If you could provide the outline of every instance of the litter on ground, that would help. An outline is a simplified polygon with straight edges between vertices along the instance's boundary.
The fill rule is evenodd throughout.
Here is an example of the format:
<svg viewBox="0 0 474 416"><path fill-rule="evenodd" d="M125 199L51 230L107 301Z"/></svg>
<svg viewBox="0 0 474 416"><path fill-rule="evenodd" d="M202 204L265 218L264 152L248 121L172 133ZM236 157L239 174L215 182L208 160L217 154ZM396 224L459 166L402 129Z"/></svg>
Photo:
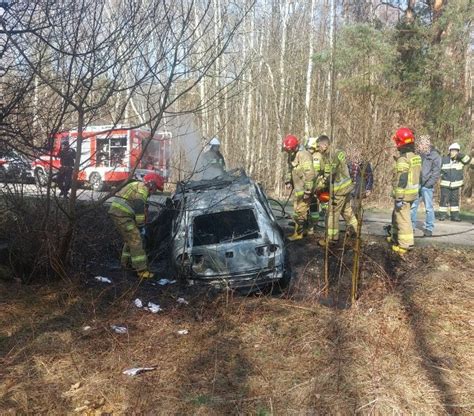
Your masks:
<svg viewBox="0 0 474 416"><path fill-rule="evenodd" d="M127 327L115 325L111 325L111 329L115 332L119 334L126 334L128 331Z"/></svg>
<svg viewBox="0 0 474 416"><path fill-rule="evenodd" d="M169 284L173 284L176 283L176 280L172 280L166 279L162 278L164 279L160 279L158 282L159 285L164 286Z"/></svg>
<svg viewBox="0 0 474 416"><path fill-rule="evenodd" d="M157 368L155 367L141 367L139 368L134 368L128 369L123 371L123 374L130 376L135 376L142 373L155 370Z"/></svg>
<svg viewBox="0 0 474 416"><path fill-rule="evenodd" d="M143 306L143 302L138 298L137 297L134 301L135 306L138 308L142 308Z"/></svg>
<svg viewBox="0 0 474 416"><path fill-rule="evenodd" d="M179 330L176 332L180 335L186 335L190 332L189 331L188 329L182 329L184 330Z"/></svg>
<svg viewBox="0 0 474 416"><path fill-rule="evenodd" d="M109 278L101 276L95 276L95 278L94 279L100 282L111 284L112 282Z"/></svg>
<svg viewBox="0 0 474 416"><path fill-rule="evenodd" d="M188 305L189 303L188 301L181 297L177 298L177 303L180 304Z"/></svg>
<svg viewBox="0 0 474 416"><path fill-rule="evenodd" d="M143 309L150 311L152 313L157 313L163 310L162 309L160 306L160 305L152 303L153 302L148 302L148 306Z"/></svg>

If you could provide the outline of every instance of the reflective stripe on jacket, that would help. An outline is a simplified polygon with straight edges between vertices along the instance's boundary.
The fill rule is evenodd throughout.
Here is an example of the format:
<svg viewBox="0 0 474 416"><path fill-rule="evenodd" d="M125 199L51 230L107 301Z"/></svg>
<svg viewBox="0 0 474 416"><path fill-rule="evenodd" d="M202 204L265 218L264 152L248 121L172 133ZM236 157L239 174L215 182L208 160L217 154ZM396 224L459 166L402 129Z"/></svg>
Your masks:
<svg viewBox="0 0 474 416"><path fill-rule="evenodd" d="M460 160L456 159L453 160L449 155L442 157L441 175L441 179L440 186L453 189L463 186L464 182L464 166L468 164L471 160L471 157L468 155L461 155Z"/></svg>
<svg viewBox="0 0 474 416"><path fill-rule="evenodd" d="M300 150L295 153L289 153L288 158L288 168L284 183L292 183L295 194L296 197L301 196L306 192L310 193L312 191L314 183L315 175L312 156L307 150Z"/></svg>
<svg viewBox="0 0 474 416"><path fill-rule="evenodd" d="M322 163L324 171L324 175L329 183L331 195L346 195L352 191L354 186L351 178L349 172L344 151L340 150L335 150L331 158L329 148L323 155Z"/></svg>
<svg viewBox="0 0 474 416"><path fill-rule="evenodd" d="M120 217L133 217L138 226L145 224L145 208L149 193L148 188L141 182L135 181L128 184L117 193L113 201L109 210L109 214Z"/></svg>
<svg viewBox="0 0 474 416"><path fill-rule="evenodd" d="M414 201L418 196L420 184L420 178L422 161L421 157L413 152L410 151L400 154L395 163L393 179L393 189L392 196L397 200L403 200L409 202Z"/></svg>

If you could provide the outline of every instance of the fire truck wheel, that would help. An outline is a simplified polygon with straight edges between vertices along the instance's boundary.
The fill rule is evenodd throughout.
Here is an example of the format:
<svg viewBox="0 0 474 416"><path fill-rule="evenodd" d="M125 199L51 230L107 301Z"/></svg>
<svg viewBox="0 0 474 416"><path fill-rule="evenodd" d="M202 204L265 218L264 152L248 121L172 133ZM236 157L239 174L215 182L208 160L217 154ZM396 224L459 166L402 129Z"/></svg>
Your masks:
<svg viewBox="0 0 474 416"><path fill-rule="evenodd" d="M47 185L47 177L45 172L41 169L36 169L34 173L35 182L38 187L43 187Z"/></svg>
<svg viewBox="0 0 474 416"><path fill-rule="evenodd" d="M92 172L89 178L89 182L92 190L97 191L102 191L104 188L104 183L101 176L98 172Z"/></svg>

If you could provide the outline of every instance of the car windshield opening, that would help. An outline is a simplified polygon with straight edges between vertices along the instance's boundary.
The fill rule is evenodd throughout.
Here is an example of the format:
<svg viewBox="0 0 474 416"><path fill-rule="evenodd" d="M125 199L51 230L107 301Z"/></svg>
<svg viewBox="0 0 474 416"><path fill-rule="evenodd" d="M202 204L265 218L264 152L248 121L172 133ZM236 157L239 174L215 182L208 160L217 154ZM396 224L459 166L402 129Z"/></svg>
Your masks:
<svg viewBox="0 0 474 416"><path fill-rule="evenodd" d="M198 216L193 220L193 246L199 246L226 243L236 241L255 239L259 237L259 228L254 213L252 209L238 210L214 213Z"/></svg>

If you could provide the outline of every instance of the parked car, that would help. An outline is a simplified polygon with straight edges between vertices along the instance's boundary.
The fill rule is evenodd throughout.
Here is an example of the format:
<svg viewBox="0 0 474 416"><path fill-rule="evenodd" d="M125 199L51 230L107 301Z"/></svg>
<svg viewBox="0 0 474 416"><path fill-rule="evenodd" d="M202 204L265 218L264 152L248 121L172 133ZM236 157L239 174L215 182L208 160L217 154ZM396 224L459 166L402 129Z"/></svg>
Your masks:
<svg viewBox="0 0 474 416"><path fill-rule="evenodd" d="M283 232L277 223L262 187L249 178L242 170L226 173L216 178L178 184L177 190L170 200L174 212L171 222L171 260L178 273L187 279L190 284L204 283L221 288L243 288L252 290L275 284L286 286L289 282L291 275L285 249Z"/></svg>
<svg viewBox="0 0 474 416"><path fill-rule="evenodd" d="M33 176L30 162L23 156L13 150L0 151L0 182L17 182L30 183L34 182Z"/></svg>

